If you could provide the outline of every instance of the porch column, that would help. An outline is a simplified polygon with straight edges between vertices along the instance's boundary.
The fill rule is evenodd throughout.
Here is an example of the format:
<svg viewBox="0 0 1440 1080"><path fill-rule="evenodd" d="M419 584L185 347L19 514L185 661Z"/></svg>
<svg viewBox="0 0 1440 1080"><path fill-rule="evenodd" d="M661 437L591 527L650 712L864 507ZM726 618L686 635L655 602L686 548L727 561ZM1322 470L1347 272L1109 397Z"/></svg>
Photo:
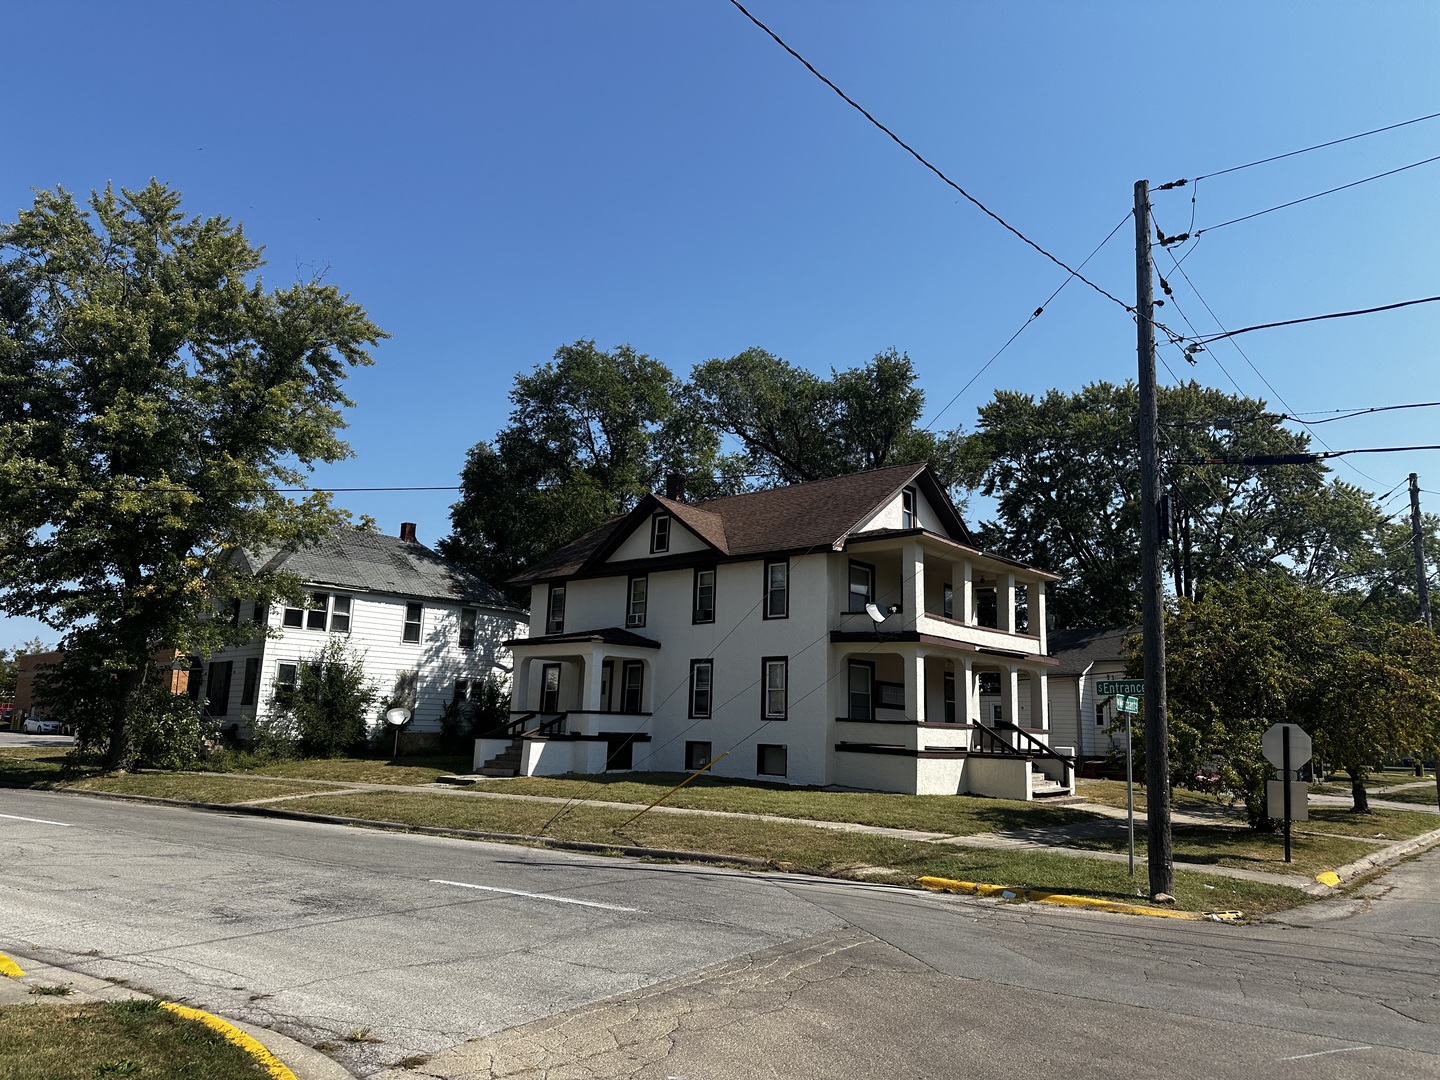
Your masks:
<svg viewBox="0 0 1440 1080"><path fill-rule="evenodd" d="M1018 684L1018 666L1014 664L1007 664L1001 671L1001 690L1002 720L1018 725L1019 718L1018 713L1019 689Z"/></svg>
<svg viewBox="0 0 1440 1080"><path fill-rule="evenodd" d="M997 612L997 629L1003 632L1013 633L1015 629L1015 612L1016 600L1015 577L1012 571L997 575L996 590ZM1006 719L1012 719L1007 715Z"/></svg>
<svg viewBox="0 0 1440 1080"><path fill-rule="evenodd" d="M584 660L585 667L581 690L580 709L593 712L601 711L601 690L603 659L598 648L594 648Z"/></svg>
<svg viewBox="0 0 1440 1080"><path fill-rule="evenodd" d="M967 656L962 662L963 694L963 704L962 723L973 724L979 721L978 681L974 668L974 660Z"/></svg>
<svg viewBox="0 0 1440 1080"><path fill-rule="evenodd" d="M516 672L512 684L512 710L521 712L530 710L531 676L533 657L526 657L519 660L516 666Z"/></svg>
<svg viewBox="0 0 1440 1080"><path fill-rule="evenodd" d="M1047 743L1049 726L1046 676L1041 672L1033 671L1029 673L1030 691L1030 705L1031 727L1043 729L1047 732L1046 739Z"/></svg>
<svg viewBox="0 0 1440 1080"><path fill-rule="evenodd" d="M1043 581L1036 581L1029 586L1031 611L1030 618L1030 631L1038 635L1040 651L1043 655L1047 653L1047 618L1046 614L1047 584Z"/></svg>
<svg viewBox="0 0 1440 1080"><path fill-rule="evenodd" d="M903 657L905 693L907 705L913 702L913 714L907 707L907 718L912 718L919 722L926 722L926 712L925 659L918 649L914 655Z"/></svg>
<svg viewBox="0 0 1440 1080"><path fill-rule="evenodd" d="M974 570L972 562L968 558L961 563L960 588L955 597L956 617L967 626L975 626ZM971 667L967 661L967 671Z"/></svg>
<svg viewBox="0 0 1440 1080"><path fill-rule="evenodd" d="M905 628L912 629L917 626L919 617L924 613L925 579L924 548L918 541L907 541L902 548L902 624Z"/></svg>

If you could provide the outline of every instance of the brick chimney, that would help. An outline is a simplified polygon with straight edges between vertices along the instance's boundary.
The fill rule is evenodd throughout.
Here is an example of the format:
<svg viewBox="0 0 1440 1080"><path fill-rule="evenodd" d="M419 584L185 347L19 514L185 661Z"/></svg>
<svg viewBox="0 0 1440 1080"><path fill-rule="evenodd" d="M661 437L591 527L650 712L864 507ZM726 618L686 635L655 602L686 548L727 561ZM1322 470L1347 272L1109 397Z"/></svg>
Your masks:
<svg viewBox="0 0 1440 1080"><path fill-rule="evenodd" d="M665 482L665 498L674 501L684 501L686 478L682 472L673 471L667 474Z"/></svg>
<svg viewBox="0 0 1440 1080"><path fill-rule="evenodd" d="M410 542L414 543L418 542L416 532L417 527L415 522L402 522L400 529L399 536L402 541Z"/></svg>

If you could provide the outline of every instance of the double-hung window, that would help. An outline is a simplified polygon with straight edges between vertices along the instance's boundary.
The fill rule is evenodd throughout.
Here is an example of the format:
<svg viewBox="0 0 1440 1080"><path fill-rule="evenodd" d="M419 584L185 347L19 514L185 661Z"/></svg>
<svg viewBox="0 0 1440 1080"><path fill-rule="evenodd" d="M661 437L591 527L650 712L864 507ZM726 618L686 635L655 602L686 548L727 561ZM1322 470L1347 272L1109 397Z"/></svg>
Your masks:
<svg viewBox="0 0 1440 1080"><path fill-rule="evenodd" d="M952 671L946 671L943 675L943 718L945 723L955 723L957 719L956 696L956 674Z"/></svg>
<svg viewBox="0 0 1440 1080"><path fill-rule="evenodd" d="M329 595L325 593L315 593L310 596L307 605L307 618L306 629L325 631L326 627L329 599Z"/></svg>
<svg viewBox="0 0 1440 1080"><path fill-rule="evenodd" d="M714 622L715 612L716 570L712 568L697 568L694 573L692 622L697 624Z"/></svg>
<svg viewBox="0 0 1440 1080"><path fill-rule="evenodd" d="M287 707L293 702L297 684L298 668L297 663L279 663L277 667L277 671L274 684L274 698L276 703L283 707Z"/></svg>
<svg viewBox="0 0 1440 1080"><path fill-rule="evenodd" d="M691 660L690 685L689 717L693 719L710 718L712 708L713 668L713 659Z"/></svg>
<svg viewBox="0 0 1440 1080"><path fill-rule="evenodd" d="M301 608L286 606L283 612L282 625L286 628L302 628L304 624L304 612Z"/></svg>
<svg viewBox="0 0 1440 1080"><path fill-rule="evenodd" d="M874 664L866 661L851 661L848 672L849 702L848 717L854 720L874 720Z"/></svg>
<svg viewBox="0 0 1440 1080"><path fill-rule="evenodd" d="M402 636L403 643L420 643L421 637L423 614L423 604L410 602L405 605L405 618Z"/></svg>
<svg viewBox="0 0 1440 1080"><path fill-rule="evenodd" d="M765 580L764 619L784 618L788 617L788 560L767 561L764 565Z"/></svg>
<svg viewBox="0 0 1440 1080"><path fill-rule="evenodd" d="M646 626L646 616L648 585L648 578L644 575L639 575L629 579L628 600L625 624L627 628L637 628Z"/></svg>
<svg viewBox="0 0 1440 1080"><path fill-rule="evenodd" d="M768 720L785 720L787 716L788 700L788 657L767 657L762 660L762 718Z"/></svg>
<svg viewBox="0 0 1440 1080"><path fill-rule="evenodd" d="M906 487L902 493L901 527L907 530L916 528L916 513L917 493L915 488Z"/></svg>
<svg viewBox="0 0 1440 1080"><path fill-rule="evenodd" d="M621 712L634 714L642 711L643 702L644 662L636 660L623 661Z"/></svg>
<svg viewBox="0 0 1440 1080"><path fill-rule="evenodd" d="M336 595L331 598L331 608L329 630L335 633L349 633L351 622L351 597Z"/></svg>
<svg viewBox="0 0 1440 1080"><path fill-rule="evenodd" d="M867 605L874 602L874 567L864 563L852 561L849 565L849 596L848 611L852 613L864 613Z"/></svg>
<svg viewBox="0 0 1440 1080"><path fill-rule="evenodd" d="M477 621L477 610L473 608L462 608L460 612L459 646L463 648L470 648L474 646Z"/></svg>
<svg viewBox="0 0 1440 1080"><path fill-rule="evenodd" d="M946 583L943 585L942 598L942 615L946 618L954 619L954 591L952 583Z"/></svg>
<svg viewBox="0 0 1440 1080"><path fill-rule="evenodd" d="M563 633L565 618L565 607L566 587L562 584L550 586L546 627L546 634L558 634Z"/></svg>
<svg viewBox="0 0 1440 1080"><path fill-rule="evenodd" d="M657 514L652 517L651 524L651 540L650 549L652 554L666 553L669 549L671 522L670 516L666 514Z"/></svg>

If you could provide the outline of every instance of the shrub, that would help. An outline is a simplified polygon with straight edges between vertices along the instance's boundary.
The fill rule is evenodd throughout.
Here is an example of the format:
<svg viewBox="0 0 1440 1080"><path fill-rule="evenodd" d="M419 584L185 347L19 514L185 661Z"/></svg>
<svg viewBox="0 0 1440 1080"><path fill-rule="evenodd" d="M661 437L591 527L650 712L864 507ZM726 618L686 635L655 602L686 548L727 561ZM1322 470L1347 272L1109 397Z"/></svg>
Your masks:
<svg viewBox="0 0 1440 1080"><path fill-rule="evenodd" d="M306 757L326 757L363 752L368 742L368 722L379 696L366 678L362 658L354 654L346 642L337 638L326 643L319 653L299 665L294 691L282 698L277 695L266 718L255 726L263 747L280 755L293 750Z"/></svg>

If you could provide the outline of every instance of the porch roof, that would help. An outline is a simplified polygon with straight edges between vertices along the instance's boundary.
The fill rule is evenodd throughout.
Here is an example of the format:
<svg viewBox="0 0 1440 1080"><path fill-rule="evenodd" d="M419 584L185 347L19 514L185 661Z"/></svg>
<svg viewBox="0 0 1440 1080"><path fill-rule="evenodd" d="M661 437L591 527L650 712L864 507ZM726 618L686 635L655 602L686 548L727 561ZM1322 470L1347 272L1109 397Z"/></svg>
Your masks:
<svg viewBox="0 0 1440 1080"><path fill-rule="evenodd" d="M513 638L501 643L512 649L529 646L545 646L561 644L603 644L641 648L660 649L662 643L637 634L630 630L617 627L533 637Z"/></svg>

